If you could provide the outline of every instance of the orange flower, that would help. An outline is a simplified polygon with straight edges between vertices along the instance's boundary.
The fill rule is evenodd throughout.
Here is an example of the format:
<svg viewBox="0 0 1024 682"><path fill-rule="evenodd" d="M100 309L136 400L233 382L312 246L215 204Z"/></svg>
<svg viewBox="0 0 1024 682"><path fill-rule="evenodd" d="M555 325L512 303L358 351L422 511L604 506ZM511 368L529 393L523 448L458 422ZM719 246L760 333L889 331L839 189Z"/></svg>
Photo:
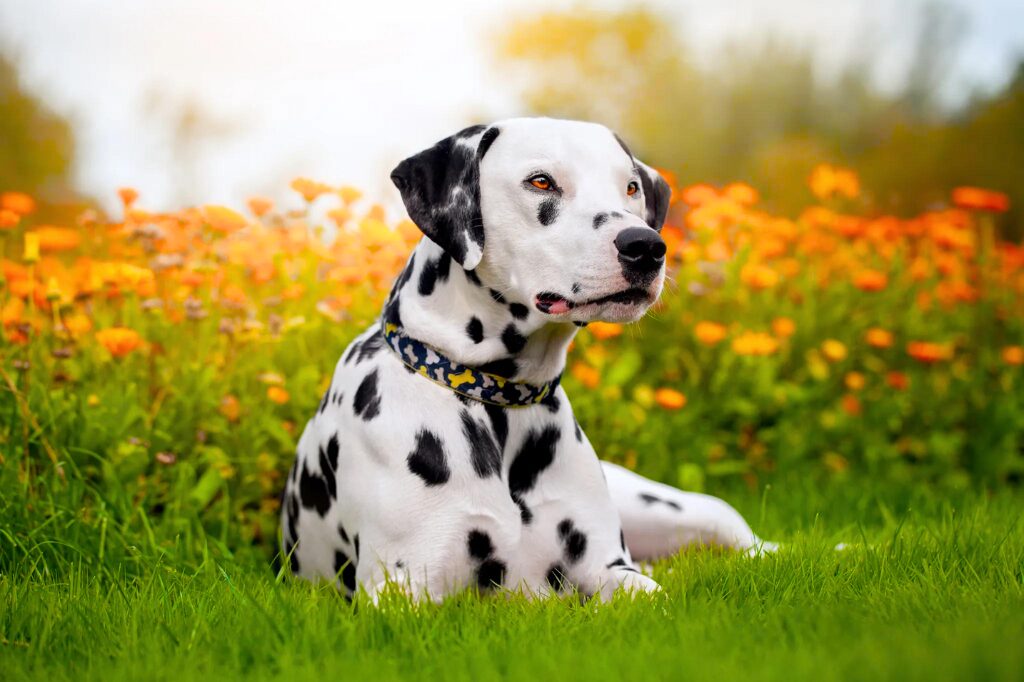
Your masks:
<svg viewBox="0 0 1024 682"><path fill-rule="evenodd" d="M778 317L773 320L771 325L774 333L777 337L784 339L793 335L796 330L796 325L792 319L785 317Z"/></svg>
<svg viewBox="0 0 1024 682"><path fill-rule="evenodd" d="M273 201L262 197L252 197L247 201L250 211L257 217L261 217L270 212L273 208Z"/></svg>
<svg viewBox="0 0 1024 682"><path fill-rule="evenodd" d="M290 395L286 389L276 385L268 386L267 393L268 399L277 404L286 404L290 399Z"/></svg>
<svg viewBox="0 0 1024 682"><path fill-rule="evenodd" d="M904 373L897 371L891 371L886 374L886 381L887 385L896 390L905 390L909 387L910 381L908 376Z"/></svg>
<svg viewBox="0 0 1024 682"><path fill-rule="evenodd" d="M362 192L356 188L349 186L343 186L339 188L337 192L339 196L346 205L350 205L362 197Z"/></svg>
<svg viewBox="0 0 1024 682"><path fill-rule="evenodd" d="M698 207L716 200L720 198L718 191L711 185L701 183L689 186L683 189L681 195L682 201L687 204L694 207Z"/></svg>
<svg viewBox="0 0 1024 682"><path fill-rule="evenodd" d="M311 202L322 195L331 192L332 188L328 185L311 180L307 178L297 178L291 182L291 188L303 196L307 202Z"/></svg>
<svg viewBox="0 0 1024 682"><path fill-rule="evenodd" d="M838 340L832 339L828 339L823 342L821 347L822 353L826 359L832 362L840 362L846 359L848 352L846 346Z"/></svg>
<svg viewBox="0 0 1024 682"><path fill-rule="evenodd" d="M762 290L771 288L777 285L780 279L779 274L770 267L762 264L748 263L741 270L740 276L743 283L752 288L758 290Z"/></svg>
<svg viewBox="0 0 1024 682"><path fill-rule="evenodd" d="M589 324L587 328L595 337L602 340L619 336L623 330L622 324L596 321Z"/></svg>
<svg viewBox="0 0 1024 682"><path fill-rule="evenodd" d="M117 190L117 192L125 208L131 207L138 198L139 194L135 189L128 187L123 187Z"/></svg>
<svg viewBox="0 0 1024 682"><path fill-rule="evenodd" d="M228 394L222 397L218 410L223 415L231 422L237 422L240 416L241 408L239 400L234 395Z"/></svg>
<svg viewBox="0 0 1024 682"><path fill-rule="evenodd" d="M907 344L907 353L916 360L923 363L930 364L949 359L952 357L952 348L947 344L941 344L932 342L914 341Z"/></svg>
<svg viewBox="0 0 1024 682"><path fill-rule="evenodd" d="M115 327L98 331L95 335L97 340L110 352L113 357L122 357L127 355L137 349L142 343L142 338L135 330L123 327Z"/></svg>
<svg viewBox="0 0 1024 682"><path fill-rule="evenodd" d="M885 272L874 270L862 270L855 275L853 281L854 285L859 289L866 292L877 292L885 289L888 283L888 278Z"/></svg>
<svg viewBox="0 0 1024 682"><path fill-rule="evenodd" d="M230 233L247 226L247 221L242 215L231 209L223 206L211 205L207 205L202 208L203 217L211 228L219 232Z"/></svg>
<svg viewBox="0 0 1024 682"><path fill-rule="evenodd" d="M582 362L574 363L571 371L574 377L586 387L590 389L596 388L600 381L600 374L598 370Z"/></svg>
<svg viewBox="0 0 1024 682"><path fill-rule="evenodd" d="M1024 364L1024 347L1017 345L1013 345L1002 348L1001 357L1006 364L1017 366Z"/></svg>
<svg viewBox="0 0 1024 682"><path fill-rule="evenodd" d="M15 326L23 320L25 306L24 301L20 298L15 297L7 300L0 310L0 319L3 327Z"/></svg>
<svg viewBox="0 0 1024 682"><path fill-rule="evenodd" d="M16 227L20 220L19 214L8 209L0 209L0 229L10 229Z"/></svg>
<svg viewBox="0 0 1024 682"><path fill-rule="evenodd" d="M954 189L952 193L953 204L961 208L972 210L1002 213L1008 211L1010 204L1007 194L976 187L962 186Z"/></svg>
<svg viewBox="0 0 1024 682"><path fill-rule="evenodd" d="M727 334L727 330L725 326L719 323L708 321L699 321L694 328L694 333L697 339L703 344L709 346L714 346L723 340Z"/></svg>
<svg viewBox="0 0 1024 682"><path fill-rule="evenodd" d="M854 371L846 374L844 378L844 383L850 391L859 391L863 389L866 384L866 378L862 373Z"/></svg>
<svg viewBox="0 0 1024 682"><path fill-rule="evenodd" d="M875 327L867 330L865 337L866 341L870 346L881 349L890 348L893 344L893 336L891 332L880 328Z"/></svg>
<svg viewBox="0 0 1024 682"><path fill-rule="evenodd" d="M36 205L32 197L22 192L10 191L0 194L0 208L10 211L21 216L27 215L31 213L35 210Z"/></svg>
<svg viewBox="0 0 1024 682"><path fill-rule="evenodd" d="M851 170L826 164L821 164L814 168L808 181L811 191L821 200L826 200L835 195L840 195L850 199L856 198L860 191L859 177Z"/></svg>
<svg viewBox="0 0 1024 682"><path fill-rule="evenodd" d="M756 189L745 183L737 183L729 183L723 188L722 193L726 198L739 204L745 206L751 206L757 203L759 199L759 195Z"/></svg>
<svg viewBox="0 0 1024 682"><path fill-rule="evenodd" d="M81 243L81 235L77 230L66 228L51 226L40 226L34 232L38 237L40 250L45 253L61 252L76 249Z"/></svg>
<svg viewBox="0 0 1024 682"><path fill-rule="evenodd" d="M769 334L762 332L754 332L746 331L732 341L732 351L739 355L756 356L766 356L774 354L778 350L779 344L777 340Z"/></svg>
<svg viewBox="0 0 1024 682"><path fill-rule="evenodd" d="M841 404L844 411L851 416L859 416L862 412L862 406L860 400L855 396L851 394L845 394L842 398Z"/></svg>
<svg viewBox="0 0 1024 682"><path fill-rule="evenodd" d="M687 400L684 394L674 389L668 388L660 388L655 391L654 397L656 402L661 408L675 410L680 409L686 405Z"/></svg>

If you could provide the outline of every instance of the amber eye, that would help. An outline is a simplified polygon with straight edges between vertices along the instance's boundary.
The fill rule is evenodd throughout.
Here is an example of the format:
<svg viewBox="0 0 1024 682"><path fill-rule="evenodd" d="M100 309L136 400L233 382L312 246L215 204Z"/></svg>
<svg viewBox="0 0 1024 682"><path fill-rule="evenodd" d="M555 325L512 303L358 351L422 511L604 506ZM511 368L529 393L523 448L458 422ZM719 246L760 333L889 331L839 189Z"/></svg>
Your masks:
<svg viewBox="0 0 1024 682"><path fill-rule="evenodd" d="M530 178L529 181L532 186L542 190L549 190L553 189L553 182L547 175L540 174Z"/></svg>
<svg viewBox="0 0 1024 682"><path fill-rule="evenodd" d="M631 197L635 195L639 190L639 184L635 181L631 181L627 186L627 195Z"/></svg>

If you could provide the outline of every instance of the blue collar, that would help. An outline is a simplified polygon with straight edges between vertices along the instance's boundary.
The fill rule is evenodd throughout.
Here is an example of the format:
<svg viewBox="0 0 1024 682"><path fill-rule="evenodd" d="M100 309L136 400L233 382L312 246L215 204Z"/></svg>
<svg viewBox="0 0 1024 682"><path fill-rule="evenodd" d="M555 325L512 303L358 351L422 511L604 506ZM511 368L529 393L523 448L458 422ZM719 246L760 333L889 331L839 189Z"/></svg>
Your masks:
<svg viewBox="0 0 1024 682"><path fill-rule="evenodd" d="M392 323L382 322L382 335L388 346L406 366L428 379L453 391L458 394L477 401L502 407L523 407L540 403L556 389L560 381L560 376L549 382L539 385L514 381L468 367L448 358L426 344L405 335Z"/></svg>

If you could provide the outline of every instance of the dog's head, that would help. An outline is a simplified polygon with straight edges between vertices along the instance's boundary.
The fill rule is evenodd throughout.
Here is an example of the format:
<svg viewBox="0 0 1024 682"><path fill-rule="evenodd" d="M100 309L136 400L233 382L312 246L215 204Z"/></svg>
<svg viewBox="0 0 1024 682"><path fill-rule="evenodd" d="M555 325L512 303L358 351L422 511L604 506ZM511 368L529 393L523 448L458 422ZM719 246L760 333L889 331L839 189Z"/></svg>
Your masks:
<svg viewBox="0 0 1024 682"><path fill-rule="evenodd" d="M391 175L415 224L467 270L477 270L479 278L510 300L518 300L553 318L578 321L638 319L659 296L664 278L665 245L659 234L667 214L670 190L664 180L652 169L639 162L615 134L598 124L528 117L468 128L401 162Z"/></svg>

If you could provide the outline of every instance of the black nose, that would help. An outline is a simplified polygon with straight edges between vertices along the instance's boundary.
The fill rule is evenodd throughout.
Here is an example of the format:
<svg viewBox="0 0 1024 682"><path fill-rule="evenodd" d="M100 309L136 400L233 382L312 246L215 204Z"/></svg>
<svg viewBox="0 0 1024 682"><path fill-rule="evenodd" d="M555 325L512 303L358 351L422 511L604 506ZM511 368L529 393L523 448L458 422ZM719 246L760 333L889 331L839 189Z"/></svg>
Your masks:
<svg viewBox="0 0 1024 682"><path fill-rule="evenodd" d="M616 236L614 243L619 253L619 261L625 266L632 270L639 272L648 272L660 268L663 262L666 251L666 245L658 233L649 227L632 227L622 231Z"/></svg>

